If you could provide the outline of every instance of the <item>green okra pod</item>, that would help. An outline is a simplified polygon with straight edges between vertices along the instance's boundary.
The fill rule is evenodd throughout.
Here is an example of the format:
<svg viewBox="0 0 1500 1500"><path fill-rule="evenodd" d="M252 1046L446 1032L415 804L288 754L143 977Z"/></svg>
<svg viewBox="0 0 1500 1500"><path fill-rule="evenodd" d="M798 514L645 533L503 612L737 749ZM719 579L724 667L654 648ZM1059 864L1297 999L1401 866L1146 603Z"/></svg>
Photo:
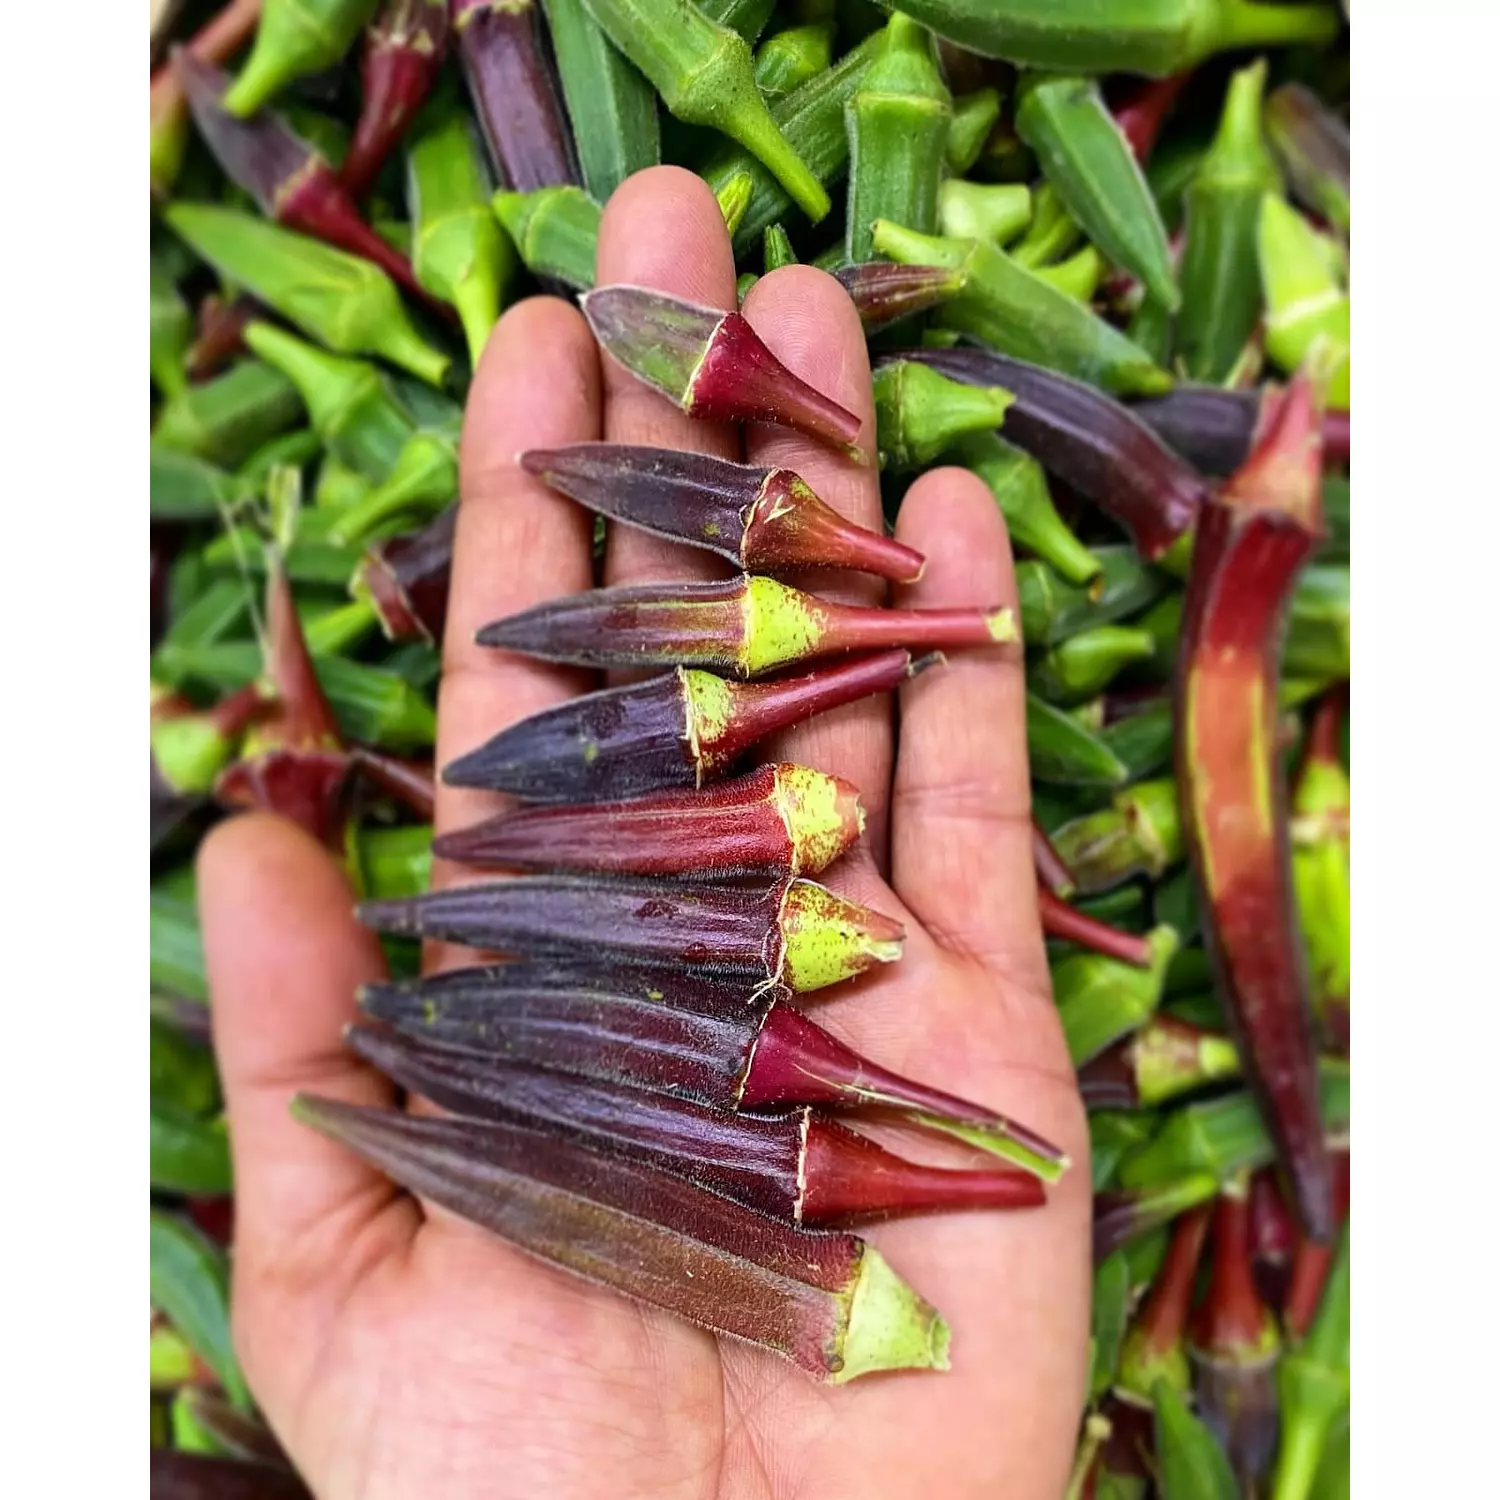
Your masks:
<svg viewBox="0 0 1500 1500"><path fill-rule="evenodd" d="M1091 1403L1103 1396L1114 1381L1127 1325L1131 1295L1131 1279L1129 1265L1123 1254L1117 1252L1105 1258L1095 1270L1091 1308L1090 1364L1088 1392Z"/></svg>
<svg viewBox="0 0 1500 1500"><path fill-rule="evenodd" d="M282 373L259 360L242 360L226 372L205 384L186 387L164 405L151 432L153 447L174 450L229 469L239 464L261 444L296 423L303 413L297 390Z"/></svg>
<svg viewBox="0 0 1500 1500"><path fill-rule="evenodd" d="M755 78L757 86L768 102L780 99L827 69L831 64L835 27L832 20L788 28L763 42L755 56Z"/></svg>
<svg viewBox="0 0 1500 1500"><path fill-rule="evenodd" d="M456 307L462 322L472 367L476 368L485 343L498 318L515 266L515 250L489 210L489 189L477 142L473 137L466 112L453 107L421 121L408 153L408 204L412 219L411 266L424 290Z"/></svg>
<svg viewBox="0 0 1500 1500"><path fill-rule="evenodd" d="M1153 1387L1152 1402L1155 1415L1154 1438L1162 1500L1239 1500L1242 1491L1224 1451L1206 1425L1189 1410L1184 1394L1163 1378Z"/></svg>
<svg viewBox="0 0 1500 1500"><path fill-rule="evenodd" d="M1052 832L1054 845L1074 876L1080 891L1086 894L1102 892L1143 874L1155 880L1185 857L1176 785L1170 776L1137 784L1117 794L1108 808L1075 819Z"/></svg>
<svg viewBox="0 0 1500 1500"><path fill-rule="evenodd" d="M636 67L613 46L581 0L544 0L545 11L584 186L597 202L605 202L628 175L661 162L661 143L655 91Z"/></svg>
<svg viewBox="0 0 1500 1500"><path fill-rule="evenodd" d="M1160 925L1149 934L1150 964L1144 968L1095 952L1076 952L1063 959L1052 971L1054 994L1070 1056L1075 1068L1082 1066L1115 1042L1144 1025L1160 1004L1165 968L1179 947L1178 935L1170 926Z"/></svg>
<svg viewBox="0 0 1500 1500"><path fill-rule="evenodd" d="M150 364L152 381L166 397L178 395L186 386L185 359L194 334L194 321L192 312L157 257L152 257L150 282Z"/></svg>
<svg viewBox="0 0 1500 1500"><path fill-rule="evenodd" d="M1015 398L1000 386L965 385L917 362L898 361L881 366L875 373L873 385L877 422L877 440L881 463L899 471L926 468L959 439L969 434L994 432Z"/></svg>
<svg viewBox="0 0 1500 1500"><path fill-rule="evenodd" d="M1015 565L1024 639L1032 647L1053 647L1079 632L1132 615L1152 604L1168 587L1159 572L1143 562L1134 547L1123 544L1092 548L1092 556L1101 570L1084 584L1073 584L1043 560L1029 559Z"/></svg>
<svg viewBox="0 0 1500 1500"><path fill-rule="evenodd" d="M434 385L441 384L451 363L448 357L426 343L413 326L388 275L370 262L245 214L203 203L176 203L163 213L171 227L213 266L320 343L339 354L374 354Z"/></svg>
<svg viewBox="0 0 1500 1500"><path fill-rule="evenodd" d="M1105 105L1096 81L1085 77L1040 75L1024 80L1016 115L1017 130L1036 156L1044 174L1086 236L1108 260L1138 277L1153 297L1173 313L1181 303L1173 274L1166 230L1139 163L1114 118Z"/></svg>
<svg viewBox="0 0 1500 1500"><path fill-rule="evenodd" d="M205 1121L153 1100L151 1107L150 1149L150 1185L155 1190L193 1195L216 1195L230 1192L233 1185L226 1126L222 1116Z"/></svg>
<svg viewBox="0 0 1500 1500"><path fill-rule="evenodd" d="M1179 275L1182 299L1175 330L1176 351L1189 377L1211 383L1222 382L1239 359L1260 315L1263 297L1257 258L1257 235L1263 198L1278 186L1277 168L1262 135L1261 118L1266 66L1263 58L1231 76L1216 135L1185 193L1186 231Z"/></svg>
<svg viewBox="0 0 1500 1500"><path fill-rule="evenodd" d="M585 0L586 8L611 41L653 85L671 114L686 123L713 127L743 145L768 168L813 222L825 217L831 204L821 183L780 130L755 85L753 65L748 45L736 32L713 21L693 4L677 4L664 8L647 0Z"/></svg>
<svg viewBox="0 0 1500 1500"><path fill-rule="evenodd" d="M300 469L317 458L322 451L322 439L312 427L295 430L270 439L256 448L238 467L236 476L263 490L273 468L278 465L285 465Z"/></svg>
<svg viewBox="0 0 1500 1500"><path fill-rule="evenodd" d="M951 97L938 69L932 37L922 26L897 12L885 28L883 44L844 112L851 147L845 235L845 255L850 262L864 262L872 257L872 225L883 219L929 235L937 229L937 199L952 108Z"/></svg>
<svg viewBox="0 0 1500 1500"><path fill-rule="evenodd" d="M1230 49L1298 44L1319 45L1332 40L1341 26L1337 11L1327 4L1271 4L1250 0L1120 0L1102 5L1098 0L901 0L902 9L943 37L971 51L1028 67L1096 73L1127 72L1159 77L1182 71L1211 54Z"/></svg>
<svg viewBox="0 0 1500 1500"><path fill-rule="evenodd" d="M417 427L380 371L373 364L332 355L268 323L253 323L245 329L246 341L256 354L283 373L297 389L313 426L332 458L367 479L379 483L387 477Z"/></svg>
<svg viewBox="0 0 1500 1500"><path fill-rule="evenodd" d="M1036 780L1053 786L1094 787L1110 788L1123 785L1129 778L1128 768L1110 748L1069 714L1049 704L1033 693L1028 693L1026 703L1027 742L1031 773Z"/></svg>
<svg viewBox="0 0 1500 1500"><path fill-rule="evenodd" d="M990 345L1002 353L1069 374L1119 395L1161 394L1172 387L1172 377L1153 363L1145 352L1087 308L1016 263L996 247L983 241L946 239L923 234L880 220L873 231L875 250L899 262L967 269L966 286L937 313L938 322Z"/></svg>
<svg viewBox="0 0 1500 1500"><path fill-rule="evenodd" d="M423 429L411 435L385 480L364 496L332 516L327 540L341 548L360 543L399 524L407 528L427 522L457 498L458 480L457 433Z"/></svg>
<svg viewBox="0 0 1500 1500"><path fill-rule="evenodd" d="M1099 733L1102 739L1128 767L1132 780L1160 774L1171 766L1173 751L1173 729L1170 697L1164 694L1159 701L1140 711L1130 713L1105 726Z"/></svg>
<svg viewBox="0 0 1500 1500"><path fill-rule="evenodd" d="M843 112L881 44L882 36L879 32L863 41L831 67L772 105L772 116L788 141L826 187L836 185L848 163L848 142ZM748 149L738 148L721 151L704 167L702 175L715 192L737 171L750 171L753 184L752 199L732 243L736 256L748 255L768 224L787 216L793 205L791 195Z"/></svg>
<svg viewBox="0 0 1500 1500"><path fill-rule="evenodd" d="M1349 132L1347 123L1303 84L1293 82L1281 85L1266 99L1265 128L1272 148L1284 170L1290 189L1297 200L1347 236L1350 230L1350 181Z"/></svg>
<svg viewBox="0 0 1500 1500"><path fill-rule="evenodd" d="M236 1409L249 1412L253 1402L234 1353L229 1319L227 1258L222 1250L186 1221L153 1208L150 1215L151 1305L167 1317L189 1346L211 1369Z"/></svg>
<svg viewBox="0 0 1500 1500"><path fill-rule="evenodd" d="M1102 256L1092 245L1086 245L1071 256L1053 265L1039 266L1035 270L1036 277L1077 302L1086 306L1090 303L1096 290L1104 278L1107 268Z"/></svg>
<svg viewBox="0 0 1500 1500"><path fill-rule="evenodd" d="M197 916L195 875L190 865L153 879L150 890L150 982L152 990L194 1001L206 1001L208 993L201 936Z"/></svg>
<svg viewBox="0 0 1500 1500"><path fill-rule="evenodd" d="M997 88L987 86L959 96L953 102L953 114L947 141L945 156L947 168L954 178L962 178L978 160L986 141L1000 118L1002 99ZM945 229L944 233L960 233Z"/></svg>
<svg viewBox="0 0 1500 1500"><path fill-rule="evenodd" d="M763 266L766 273L786 265L798 263L798 259L785 228L778 222L766 227L763 239Z"/></svg>
<svg viewBox="0 0 1500 1500"><path fill-rule="evenodd" d="M1274 364L1284 372L1295 372L1319 343L1325 346L1324 396L1330 410L1348 411L1350 396L1350 298L1330 263L1322 237L1289 205L1269 191L1262 199L1256 239L1258 268L1266 299L1265 350Z"/></svg>
<svg viewBox="0 0 1500 1500"><path fill-rule="evenodd" d="M236 507L253 493L253 488L237 475L193 455L159 443L153 438L150 449L150 515L153 520L211 520Z"/></svg>
<svg viewBox="0 0 1500 1500"><path fill-rule="evenodd" d="M1081 228L1068 209L1057 189L1049 182L1043 181L1033 194L1031 218L1021 239L1011 246L1009 253L1017 263L1028 269L1033 269L1057 260L1071 251L1082 238Z"/></svg>
<svg viewBox="0 0 1500 1500"><path fill-rule="evenodd" d="M735 32L751 45L755 43L769 22L776 8L775 0L694 0L696 7L711 19Z"/></svg>
<svg viewBox="0 0 1500 1500"><path fill-rule="evenodd" d="M1334 681L1349 679L1351 646L1350 577L1349 565L1318 562L1305 567L1292 598L1282 668L1285 676Z"/></svg>
<svg viewBox="0 0 1500 1500"><path fill-rule="evenodd" d="M1034 459L994 433L969 435L956 445L956 458L986 483L995 497L1014 541L1045 561L1069 582L1081 586L1101 572L1100 560L1075 537L1055 508L1043 469Z"/></svg>
<svg viewBox="0 0 1500 1500"><path fill-rule="evenodd" d="M150 1022L150 1084L152 1097L188 1115L201 1118L216 1111L220 1103L219 1087L213 1057L210 1050L178 1029L153 1015Z"/></svg>
<svg viewBox="0 0 1500 1500"><path fill-rule="evenodd" d="M524 193L503 191L495 195L492 206L528 270L535 276L555 280L579 290L590 290L594 285L598 237L603 209L579 187L551 186Z"/></svg>
<svg viewBox="0 0 1500 1500"><path fill-rule="evenodd" d="M226 111L243 119L257 112L276 94L297 79L331 68L346 56L376 8L377 0L264 0L251 54L223 100Z"/></svg>
<svg viewBox="0 0 1500 1500"><path fill-rule="evenodd" d="M951 177L940 186L938 200L938 220L941 234L946 238L985 240L1002 247L1028 227L1032 214L1032 193L1024 184L977 184Z"/></svg>
<svg viewBox="0 0 1500 1500"><path fill-rule="evenodd" d="M1028 666L1028 681L1032 688L1048 701L1064 705L1079 702L1101 691L1123 670L1133 663L1150 659L1154 652L1154 640L1148 633L1119 624L1100 624L1079 632L1053 647Z"/></svg>

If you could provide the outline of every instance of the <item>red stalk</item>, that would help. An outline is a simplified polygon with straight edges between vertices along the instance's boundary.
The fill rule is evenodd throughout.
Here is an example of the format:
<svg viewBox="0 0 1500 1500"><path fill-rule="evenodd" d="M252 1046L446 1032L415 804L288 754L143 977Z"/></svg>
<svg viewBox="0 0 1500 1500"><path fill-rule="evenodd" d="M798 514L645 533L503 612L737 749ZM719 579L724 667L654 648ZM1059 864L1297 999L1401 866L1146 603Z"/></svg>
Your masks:
<svg viewBox="0 0 1500 1500"><path fill-rule="evenodd" d="M413 761L364 746L356 746L350 753L350 766L408 809L422 822L432 822L435 806L435 778L432 763Z"/></svg>
<svg viewBox="0 0 1500 1500"><path fill-rule="evenodd" d="M968 1208L1034 1207L1046 1201L1042 1184L1032 1175L1012 1169L958 1171L924 1166L896 1156L868 1140L803 1108L772 1114L736 1113L710 1108L688 1099L600 1080L589 1081L359 1025L345 1035L353 1051L404 1087L459 1115L524 1125L666 1168L771 1216L805 1224L849 1223L918 1212Z"/></svg>
<svg viewBox="0 0 1500 1500"><path fill-rule="evenodd" d="M289 228L322 240L376 264L402 286L430 305L432 300L415 279L410 263L363 221L356 205L328 163L312 146L295 134L275 112L266 109L243 121L220 107L230 81L223 71L179 48L171 56L200 132L229 178L253 196L264 214Z"/></svg>
<svg viewBox="0 0 1500 1500"><path fill-rule="evenodd" d="M1314 1239L1328 1241L1334 1230L1331 1167L1322 1129L1309 984L1291 884L1288 797L1274 749L1280 648L1290 598L1299 572L1319 543L1320 405L1306 371L1292 382L1246 463L1201 512L1186 592L1175 694L1177 776L1186 838L1205 917L1205 937L1232 1032L1291 1182L1303 1226Z"/></svg>
<svg viewBox="0 0 1500 1500"><path fill-rule="evenodd" d="M494 164L503 179L502 185L521 192L579 181L572 159L571 138L555 78L546 59L541 40L541 19L534 0L451 0L451 24L468 88Z"/></svg>
<svg viewBox="0 0 1500 1500"><path fill-rule="evenodd" d="M436 839L433 853L442 858L487 867L719 879L747 875L817 875L859 839L865 823L857 789L844 780L794 764L780 764L705 789L671 790L617 802L533 808L502 815Z"/></svg>
<svg viewBox="0 0 1500 1500"><path fill-rule="evenodd" d="M550 661L593 667L647 668L678 664L749 678L818 656L896 647L944 648L1013 642L1018 636L1010 608L905 610L848 605L810 595L763 576L741 577L704 583L652 583L597 590L553 600L480 629L477 642Z"/></svg>
<svg viewBox="0 0 1500 1500"><path fill-rule="evenodd" d="M185 363L188 376L195 381L205 380L220 372L234 360L248 352L242 335L249 323L265 316L264 311L252 299L242 296L227 299L209 293L198 307L196 338L187 352Z"/></svg>
<svg viewBox="0 0 1500 1500"><path fill-rule="evenodd" d="M1335 1246L1314 1243L1304 1237L1297 1243L1282 1312L1282 1320L1289 1340L1299 1342L1305 1338L1321 1302L1323 1290L1335 1253ZM1347 1150L1334 1154L1336 1212L1339 1225L1348 1217L1350 1196L1350 1155Z"/></svg>
<svg viewBox="0 0 1500 1500"><path fill-rule="evenodd" d="M1176 99L1191 76L1191 70L1142 83L1126 102L1111 111L1136 158L1144 166L1149 159L1162 126Z"/></svg>
<svg viewBox="0 0 1500 1500"><path fill-rule="evenodd" d="M1044 888L1038 890L1038 901L1043 931L1048 937L1068 942L1142 968L1149 968L1152 961L1151 948L1144 937L1118 929L1072 907Z"/></svg>
<svg viewBox="0 0 1500 1500"><path fill-rule="evenodd" d="M1184 1215L1174 1224L1165 1260L1155 1282L1133 1324L1122 1348L1120 1376L1117 1388L1149 1402L1156 1379L1164 1378L1185 1391L1189 1380L1184 1340L1199 1261L1209 1225L1210 1207L1204 1205Z"/></svg>
<svg viewBox="0 0 1500 1500"><path fill-rule="evenodd" d="M1033 814L1032 820L1033 854L1035 870L1042 889L1060 901L1064 901L1076 892L1076 884L1070 871L1043 828Z"/></svg>
<svg viewBox="0 0 1500 1500"><path fill-rule="evenodd" d="M361 69L361 111L339 176L351 199L362 199L430 92L445 58L448 38L448 8L446 0L387 0L367 31Z"/></svg>

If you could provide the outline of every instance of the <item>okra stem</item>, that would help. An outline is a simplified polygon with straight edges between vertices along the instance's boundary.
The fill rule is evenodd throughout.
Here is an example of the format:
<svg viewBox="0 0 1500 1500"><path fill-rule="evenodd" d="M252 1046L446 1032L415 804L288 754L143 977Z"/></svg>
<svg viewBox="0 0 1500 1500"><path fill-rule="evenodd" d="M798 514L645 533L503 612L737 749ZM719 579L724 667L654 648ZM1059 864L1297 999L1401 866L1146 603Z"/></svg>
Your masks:
<svg viewBox="0 0 1500 1500"><path fill-rule="evenodd" d="M1088 950L1139 967L1149 967L1152 959L1150 945L1144 937L1113 927L1069 905L1044 888L1037 893L1043 932L1047 937L1071 943Z"/></svg>

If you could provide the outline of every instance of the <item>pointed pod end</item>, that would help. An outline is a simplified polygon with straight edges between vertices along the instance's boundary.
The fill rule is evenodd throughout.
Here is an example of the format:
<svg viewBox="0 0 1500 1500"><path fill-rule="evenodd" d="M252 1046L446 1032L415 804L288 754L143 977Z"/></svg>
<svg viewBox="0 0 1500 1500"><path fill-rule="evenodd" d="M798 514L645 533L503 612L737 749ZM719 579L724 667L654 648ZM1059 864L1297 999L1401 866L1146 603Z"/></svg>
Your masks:
<svg viewBox="0 0 1500 1500"><path fill-rule="evenodd" d="M996 1117L995 1123L990 1124L944 1116L922 1114L916 1117L924 1125L1001 1158L1029 1172L1047 1184L1057 1184L1072 1164L1068 1155L1049 1141L1015 1122Z"/></svg>
<svg viewBox="0 0 1500 1500"><path fill-rule="evenodd" d="M778 918L783 953L780 978L794 991L805 992L841 982L879 964L899 961L905 942L905 929L899 922L879 912L847 900L810 880L798 879L788 885Z"/></svg>
<svg viewBox="0 0 1500 1500"><path fill-rule="evenodd" d="M857 788L842 778L796 764L783 764L776 768L772 795L791 844L794 871L814 875L827 867L856 842L865 828L865 815Z"/></svg>
<svg viewBox="0 0 1500 1500"><path fill-rule="evenodd" d="M951 1332L943 1316L897 1275L876 1249L865 1245L851 1295L848 1319L840 1341L838 1366L830 1375L830 1384L844 1384L863 1375L889 1370L914 1369L948 1370Z"/></svg>

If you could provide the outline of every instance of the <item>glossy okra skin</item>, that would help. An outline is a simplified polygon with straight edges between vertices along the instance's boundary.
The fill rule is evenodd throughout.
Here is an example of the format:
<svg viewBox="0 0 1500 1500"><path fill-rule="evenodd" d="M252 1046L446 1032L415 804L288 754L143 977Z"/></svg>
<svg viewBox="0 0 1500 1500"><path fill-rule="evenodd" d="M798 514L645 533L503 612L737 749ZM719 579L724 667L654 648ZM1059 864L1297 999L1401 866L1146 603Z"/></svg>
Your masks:
<svg viewBox="0 0 1500 1500"><path fill-rule="evenodd" d="M553 487L600 514L717 553L747 572L772 572L794 567L853 567L908 583L920 576L924 559L911 548L848 522L826 505L804 480L790 470L741 464L711 456L650 447L586 442L555 450L529 450L520 456L520 465Z"/></svg>
<svg viewBox="0 0 1500 1500"><path fill-rule="evenodd" d="M411 1190L487 1228L543 1261L709 1328L777 1352L821 1379L838 1383L881 1368L945 1368L948 1334L940 1316L897 1277L873 1250L851 1235L782 1224L669 1173L510 1124L427 1119L299 1096L293 1107L298 1117L351 1148Z"/></svg>
<svg viewBox="0 0 1500 1500"><path fill-rule="evenodd" d="M629 174L660 163L661 149L656 93L637 68L612 45L581 0L542 0L584 187L597 202L604 203Z"/></svg>
<svg viewBox="0 0 1500 1500"><path fill-rule="evenodd" d="M748 45L736 32L716 23L694 5L675 5L665 9L646 0L585 0L586 8L611 41L652 84L671 113L685 123L710 126L734 138L765 165L814 223L826 215L831 204L821 182L781 131L755 85L753 64Z"/></svg>
<svg viewBox="0 0 1500 1500"><path fill-rule="evenodd" d="M351 1048L402 1086L462 1116L523 1124L664 1168L775 1218L809 1225L877 1220L899 1214L957 1208L1038 1206L1045 1200L1038 1178L1011 1168L959 1172L906 1161L806 1107L755 1113L714 1109L684 1097L532 1068L473 1051L436 1045L407 1034L359 1026L345 1034Z"/></svg>
<svg viewBox="0 0 1500 1500"><path fill-rule="evenodd" d="M1176 349L1190 378L1213 384L1222 382L1239 359L1260 315L1264 295L1256 253L1262 198L1278 186L1278 172L1261 133L1261 105L1267 66L1263 59L1232 75L1215 139L1186 192L1186 236L1180 270L1182 301L1175 332Z"/></svg>
<svg viewBox="0 0 1500 1500"><path fill-rule="evenodd" d="M594 286L597 244L603 209L581 189L573 186L558 186L522 193L504 191L497 193L491 205L528 270L540 278L554 280L583 291Z"/></svg>
<svg viewBox="0 0 1500 1500"><path fill-rule="evenodd" d="M1171 388L1173 378L1135 344L1080 303L1046 282L988 242L953 240L923 234L881 220L872 234L878 252L906 264L926 264L965 269L968 278L963 290L939 310L937 321L1015 358L1041 364L1121 395L1157 395Z"/></svg>
<svg viewBox="0 0 1500 1500"><path fill-rule="evenodd" d="M929 234L936 230L938 192L952 109L951 97L937 66L931 35L918 23L897 12L887 24L881 48L844 111L850 146L849 188L846 213L845 254L850 263L871 259L873 223L883 219Z"/></svg>
<svg viewBox="0 0 1500 1500"><path fill-rule="evenodd" d="M1023 84L1016 119L1017 130L1036 155L1041 168L1086 236L1110 262L1136 275L1168 312L1176 312L1181 300L1174 278L1165 227L1134 152L1105 105L1097 83L1085 77L1063 75L1038 77Z"/></svg>
<svg viewBox="0 0 1500 1500"><path fill-rule="evenodd" d="M571 139L557 85L542 46L539 0L451 0L450 11L453 39L494 167L507 187L521 191L577 181Z"/></svg>
<svg viewBox="0 0 1500 1500"><path fill-rule="evenodd" d="M959 439L973 433L989 433L1000 427L1013 401L1011 393L999 387L980 387L957 382L919 362L901 360L883 364L876 370L873 383L877 426L877 441L882 465L905 471L927 467Z"/></svg>
<svg viewBox="0 0 1500 1500"><path fill-rule="evenodd" d="M840 604L804 593L765 577L743 575L722 582L635 585L595 590L547 603L480 629L478 643L547 660L594 667L696 666L747 679L819 656L899 646L935 648L992 645L1016 640L1015 618L1009 609L896 610Z"/></svg>
<svg viewBox="0 0 1500 1500"><path fill-rule="evenodd" d="M540 803L583 802L631 796L665 787L698 787L719 777L761 739L819 713L895 687L935 659L915 662L906 650L890 650L798 675L757 683L736 683L699 670L680 668L647 681L585 694L522 720L445 767L442 776L449 785L487 787Z"/></svg>

